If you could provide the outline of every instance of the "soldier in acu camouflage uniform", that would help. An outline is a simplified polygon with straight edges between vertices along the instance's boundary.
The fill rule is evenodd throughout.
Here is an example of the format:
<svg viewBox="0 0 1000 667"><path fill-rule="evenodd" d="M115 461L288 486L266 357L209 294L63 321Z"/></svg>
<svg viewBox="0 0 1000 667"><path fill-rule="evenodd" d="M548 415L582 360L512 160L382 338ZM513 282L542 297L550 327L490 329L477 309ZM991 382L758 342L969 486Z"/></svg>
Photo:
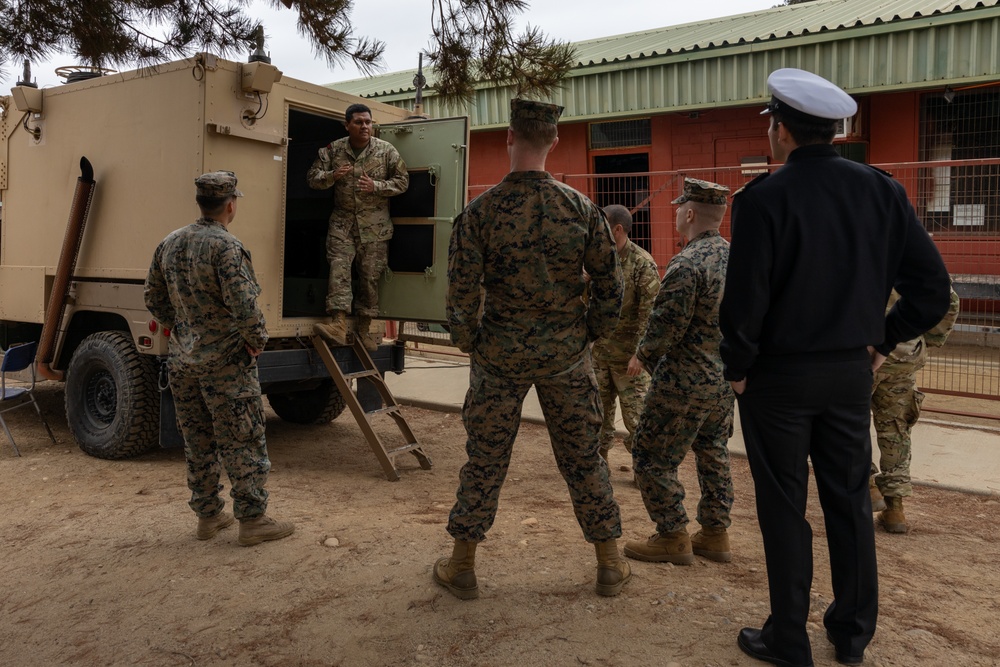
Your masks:
<svg viewBox="0 0 1000 667"><path fill-rule="evenodd" d="M334 208L330 218L327 242L327 254L330 270L326 308L332 319L331 323L318 323L315 332L337 345L347 345L347 313L352 310L357 317L356 329L369 352L376 350L376 339L369 332L371 320L378 316L378 281L387 264L387 241L393 236L393 226L389 216L389 198L407 191L409 178L405 163L391 144L372 136L372 118L370 109L361 103L348 106L344 120L349 135L336 140L320 150L307 175L308 185L315 189L334 188ZM358 267L359 291L355 302L352 295L351 270L356 258Z"/></svg>
<svg viewBox="0 0 1000 667"><path fill-rule="evenodd" d="M601 210L582 194L555 180L545 169L546 156L557 145L556 124L562 107L513 99L507 141L511 170L502 182L471 202L455 221L449 249L448 317L453 342L470 356L470 386L463 409L468 460L461 470L456 503L451 511L447 529L455 541L452 557L436 562L432 577L460 599L479 597L474 567L475 551L494 521L499 496L520 422L522 401L533 384L543 411L557 465L568 486L578 521L588 542L595 543L598 563L597 593L616 596L632 573L618 553L616 539L621 533L619 508L613 497L607 465L599 455L598 430L603 419L589 351L590 342L613 331L621 304L621 274L609 226ZM584 302L583 270L590 275L589 302ZM481 288L485 298L480 316Z"/></svg>
<svg viewBox="0 0 1000 667"><path fill-rule="evenodd" d="M902 498L912 495L910 479L911 431L919 416L924 394L917 389L916 374L927 362L926 348L943 346L956 321L960 306L959 296L952 290L949 310L940 323L921 336L897 345L874 375L872 399L872 410L880 458L879 466L872 465L871 491L873 510L880 511L877 522L889 533L906 533L909 528L904 512ZM893 289L887 308L887 313L900 296Z"/></svg>
<svg viewBox="0 0 1000 667"><path fill-rule="evenodd" d="M294 531L293 523L276 521L266 515L268 496L265 486L270 468L264 432L265 426L256 361L268 338L264 318L256 303L260 290L251 263L250 255L228 229L236 214L237 198L242 196L233 172L218 171L195 178L201 219L168 235L156 249L145 284L145 305L165 329L170 329L168 365L170 387L174 396L178 426L184 438L188 485L192 493L189 505L199 518L196 537L205 541L233 523L234 516L224 511L220 480L222 466L229 476L235 516L240 522L238 542L245 546L286 537Z"/></svg>
<svg viewBox="0 0 1000 667"><path fill-rule="evenodd" d="M668 264L646 331L633 362L653 372L652 386L639 422L633 449L635 476L650 518L656 523L657 533L647 540L626 542L625 555L639 560L691 564L695 553L723 563L732 560L728 536L733 492L727 444L733 428L734 395L723 375L720 347L719 312L728 261L729 244L717 231L726 211L728 188L704 181L685 178L684 191L673 203L678 205L676 225L687 244ZM697 518L702 527L692 538L686 530L688 519L682 503L686 493L676 473L688 450L694 450L701 493Z"/></svg>
<svg viewBox="0 0 1000 667"><path fill-rule="evenodd" d="M629 370L629 363L644 332L659 286L660 277L653 257L629 239L633 218L626 207L612 204L604 209L611 227L622 269L624 290L621 314L618 325L613 332L595 342L592 351L595 373L600 391L604 414L604 420L600 433L600 453L607 461L608 451L614 446L615 398L620 404L624 424L629 434L623 444L631 454L634 433L649 385L649 375L639 367Z"/></svg>

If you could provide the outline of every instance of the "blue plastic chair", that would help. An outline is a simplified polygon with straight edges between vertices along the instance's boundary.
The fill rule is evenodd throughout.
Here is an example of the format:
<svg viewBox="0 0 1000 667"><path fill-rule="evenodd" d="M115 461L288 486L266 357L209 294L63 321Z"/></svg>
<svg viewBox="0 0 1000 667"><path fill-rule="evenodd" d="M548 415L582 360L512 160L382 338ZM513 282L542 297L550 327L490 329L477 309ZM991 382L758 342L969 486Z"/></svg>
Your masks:
<svg viewBox="0 0 1000 667"><path fill-rule="evenodd" d="M0 365L0 406L5 405L10 401L21 401L14 405L0 409L0 422L17 455L21 456L19 450L3 416L6 412L29 405L33 405L53 442L57 442L44 416L41 411L33 394L36 379L34 362L37 346L36 341L12 346L3 355L3 359ZM24 370L31 367L31 387L16 386L8 387L6 383L7 374Z"/></svg>

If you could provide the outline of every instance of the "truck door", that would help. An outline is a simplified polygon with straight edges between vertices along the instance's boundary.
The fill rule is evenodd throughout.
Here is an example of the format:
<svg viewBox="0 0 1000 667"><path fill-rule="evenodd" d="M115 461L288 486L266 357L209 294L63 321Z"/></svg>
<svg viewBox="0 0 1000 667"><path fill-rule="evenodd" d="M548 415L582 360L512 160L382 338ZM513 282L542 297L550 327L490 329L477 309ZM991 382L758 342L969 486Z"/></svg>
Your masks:
<svg viewBox="0 0 1000 667"><path fill-rule="evenodd" d="M379 284L379 318L424 322L444 322L447 285L448 246L454 219L465 206L468 163L468 119L463 117L437 120L418 120L381 125L379 137L394 145L407 165L410 178L407 192L390 199L390 213L394 226L394 234L388 245L388 267Z"/></svg>

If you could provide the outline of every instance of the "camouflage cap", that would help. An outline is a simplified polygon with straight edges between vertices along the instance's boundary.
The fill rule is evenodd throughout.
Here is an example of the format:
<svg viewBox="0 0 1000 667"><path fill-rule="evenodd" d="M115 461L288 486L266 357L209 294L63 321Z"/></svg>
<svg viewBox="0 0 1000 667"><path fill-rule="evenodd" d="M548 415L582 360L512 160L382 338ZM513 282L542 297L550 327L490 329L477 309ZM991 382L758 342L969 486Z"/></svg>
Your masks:
<svg viewBox="0 0 1000 667"><path fill-rule="evenodd" d="M236 188L237 182L237 178L233 171L216 171L204 174L195 179L197 194L201 196L221 198L231 196L242 197L243 193Z"/></svg>
<svg viewBox="0 0 1000 667"><path fill-rule="evenodd" d="M564 109L563 107L557 105L515 98L510 102L511 110L511 121L518 120L535 120L553 124L557 124L560 116Z"/></svg>
<svg viewBox="0 0 1000 667"><path fill-rule="evenodd" d="M689 178L685 178L683 192L680 196L671 202L673 204L682 204L688 201L714 205L727 205L727 196L730 191L728 187L702 180Z"/></svg>

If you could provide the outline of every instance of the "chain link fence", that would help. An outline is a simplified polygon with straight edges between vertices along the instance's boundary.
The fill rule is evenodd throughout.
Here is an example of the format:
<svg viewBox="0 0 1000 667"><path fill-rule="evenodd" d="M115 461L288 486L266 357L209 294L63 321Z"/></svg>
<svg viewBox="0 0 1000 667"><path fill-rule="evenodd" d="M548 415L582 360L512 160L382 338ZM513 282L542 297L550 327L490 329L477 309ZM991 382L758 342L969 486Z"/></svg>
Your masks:
<svg viewBox="0 0 1000 667"><path fill-rule="evenodd" d="M1000 159L975 159L877 165L902 183L927 230L932 235L945 260L962 303L957 327L944 347L931 349L929 362L918 378L923 391L1000 401ZM724 184L734 192L758 175L776 167L763 163L729 167L662 172L562 175L557 177L588 196L601 207L616 203L627 207L633 215L632 239L654 256L661 273L684 242L675 227L675 208L670 202L681 193L685 176ZM445 346L450 344L449 334L442 325L408 322L400 324L400 339L424 344ZM470 186L470 199L484 192L489 186ZM729 211L720 230L725 237L730 238Z"/></svg>

